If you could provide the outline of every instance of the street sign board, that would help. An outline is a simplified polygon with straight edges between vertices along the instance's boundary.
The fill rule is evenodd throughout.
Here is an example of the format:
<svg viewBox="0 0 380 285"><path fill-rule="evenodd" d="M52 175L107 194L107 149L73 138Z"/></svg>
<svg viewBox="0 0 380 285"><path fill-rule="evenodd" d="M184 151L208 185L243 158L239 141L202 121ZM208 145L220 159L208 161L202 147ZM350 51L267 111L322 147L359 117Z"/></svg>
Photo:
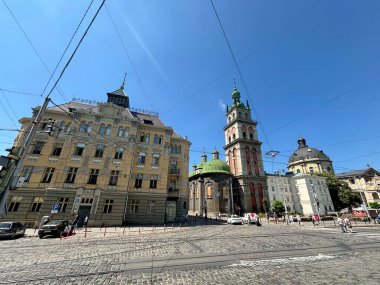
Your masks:
<svg viewBox="0 0 380 285"><path fill-rule="evenodd" d="M51 209L51 213L58 213L58 212L60 208L60 204L56 203L57 204L53 204Z"/></svg>

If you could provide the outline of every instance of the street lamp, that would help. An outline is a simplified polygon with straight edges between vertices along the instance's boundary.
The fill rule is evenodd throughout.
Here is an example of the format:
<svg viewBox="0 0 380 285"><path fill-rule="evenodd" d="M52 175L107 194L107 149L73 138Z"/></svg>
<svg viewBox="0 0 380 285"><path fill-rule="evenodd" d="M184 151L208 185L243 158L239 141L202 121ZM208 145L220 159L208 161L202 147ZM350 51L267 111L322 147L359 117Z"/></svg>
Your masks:
<svg viewBox="0 0 380 285"><path fill-rule="evenodd" d="M310 183L312 190L312 195L314 200L314 204L316 208L318 216L319 222L321 222L320 214L319 209L319 200L315 197L317 196L314 190L314 187L313 183Z"/></svg>

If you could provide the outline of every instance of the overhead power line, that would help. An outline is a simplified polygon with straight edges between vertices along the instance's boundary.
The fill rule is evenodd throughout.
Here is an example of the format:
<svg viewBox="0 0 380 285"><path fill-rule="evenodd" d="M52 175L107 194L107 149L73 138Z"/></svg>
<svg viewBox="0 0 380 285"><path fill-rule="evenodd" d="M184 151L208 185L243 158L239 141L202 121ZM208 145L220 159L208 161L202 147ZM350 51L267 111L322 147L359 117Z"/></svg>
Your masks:
<svg viewBox="0 0 380 285"><path fill-rule="evenodd" d="M3 4L4 4L14 20L18 26L30 45L37 56L49 74L52 75L52 74L50 71L50 70L45 62L42 58L32 42L26 33L18 20L7 4L5 0L2 0ZM67 99L60 88L57 89L62 98L67 101ZM43 94L39 95L42 96L42 95Z"/></svg>
<svg viewBox="0 0 380 285"><path fill-rule="evenodd" d="M76 34L80 27L88 12L92 5L94 0L92 0L86 10L79 23L67 45L61 57L57 63L52 73L41 94L42 95L44 94L57 69L61 62L68 49L72 42Z"/></svg>
<svg viewBox="0 0 380 285"><path fill-rule="evenodd" d="M3 91L4 92L17 94L26 95L32 96L41 97L41 95L33 93L24 92L12 90L0 88L0 91Z"/></svg>
<svg viewBox="0 0 380 285"><path fill-rule="evenodd" d="M211 3L215 14L219 23L220 27L222 31L226 42L233 60L238 73L241 80L248 99L250 99L250 93L247 86L242 73L238 64L235 56L227 36L223 27L223 25L213 2L213 0L210 0ZM272 149L272 147L267 136L262 123L259 126L269 147ZM261 122L260 118L252 101L251 99L251 107L254 113L257 120Z"/></svg>

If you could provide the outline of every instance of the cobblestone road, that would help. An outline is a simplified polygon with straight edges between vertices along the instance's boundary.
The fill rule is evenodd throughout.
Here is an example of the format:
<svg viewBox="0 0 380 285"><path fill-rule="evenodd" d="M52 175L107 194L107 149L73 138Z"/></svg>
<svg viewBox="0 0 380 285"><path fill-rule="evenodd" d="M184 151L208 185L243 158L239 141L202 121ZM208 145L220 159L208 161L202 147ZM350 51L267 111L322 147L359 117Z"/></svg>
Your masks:
<svg viewBox="0 0 380 285"><path fill-rule="evenodd" d="M265 224L261 227L243 225L237 226L219 224L192 227L171 229L155 228L133 229L108 228L105 234L104 229L90 229L85 236L83 231L66 239L46 238L41 240L33 235L33 231L27 231L30 237L0 241L0 284L184 284L346 284L360 281L369 284L379 284L380 259L377 254L380 247L380 226L356 228L357 233L343 234L336 228L327 228Z"/></svg>

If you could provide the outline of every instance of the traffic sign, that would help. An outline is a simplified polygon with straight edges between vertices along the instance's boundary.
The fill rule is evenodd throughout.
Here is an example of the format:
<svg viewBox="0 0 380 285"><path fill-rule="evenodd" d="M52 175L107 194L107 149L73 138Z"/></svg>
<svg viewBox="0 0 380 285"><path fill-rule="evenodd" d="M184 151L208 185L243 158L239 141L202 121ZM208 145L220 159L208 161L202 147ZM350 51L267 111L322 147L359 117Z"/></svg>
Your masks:
<svg viewBox="0 0 380 285"><path fill-rule="evenodd" d="M57 204L53 204L51 209L51 213L58 213L58 212L60 208L60 204L56 203Z"/></svg>

